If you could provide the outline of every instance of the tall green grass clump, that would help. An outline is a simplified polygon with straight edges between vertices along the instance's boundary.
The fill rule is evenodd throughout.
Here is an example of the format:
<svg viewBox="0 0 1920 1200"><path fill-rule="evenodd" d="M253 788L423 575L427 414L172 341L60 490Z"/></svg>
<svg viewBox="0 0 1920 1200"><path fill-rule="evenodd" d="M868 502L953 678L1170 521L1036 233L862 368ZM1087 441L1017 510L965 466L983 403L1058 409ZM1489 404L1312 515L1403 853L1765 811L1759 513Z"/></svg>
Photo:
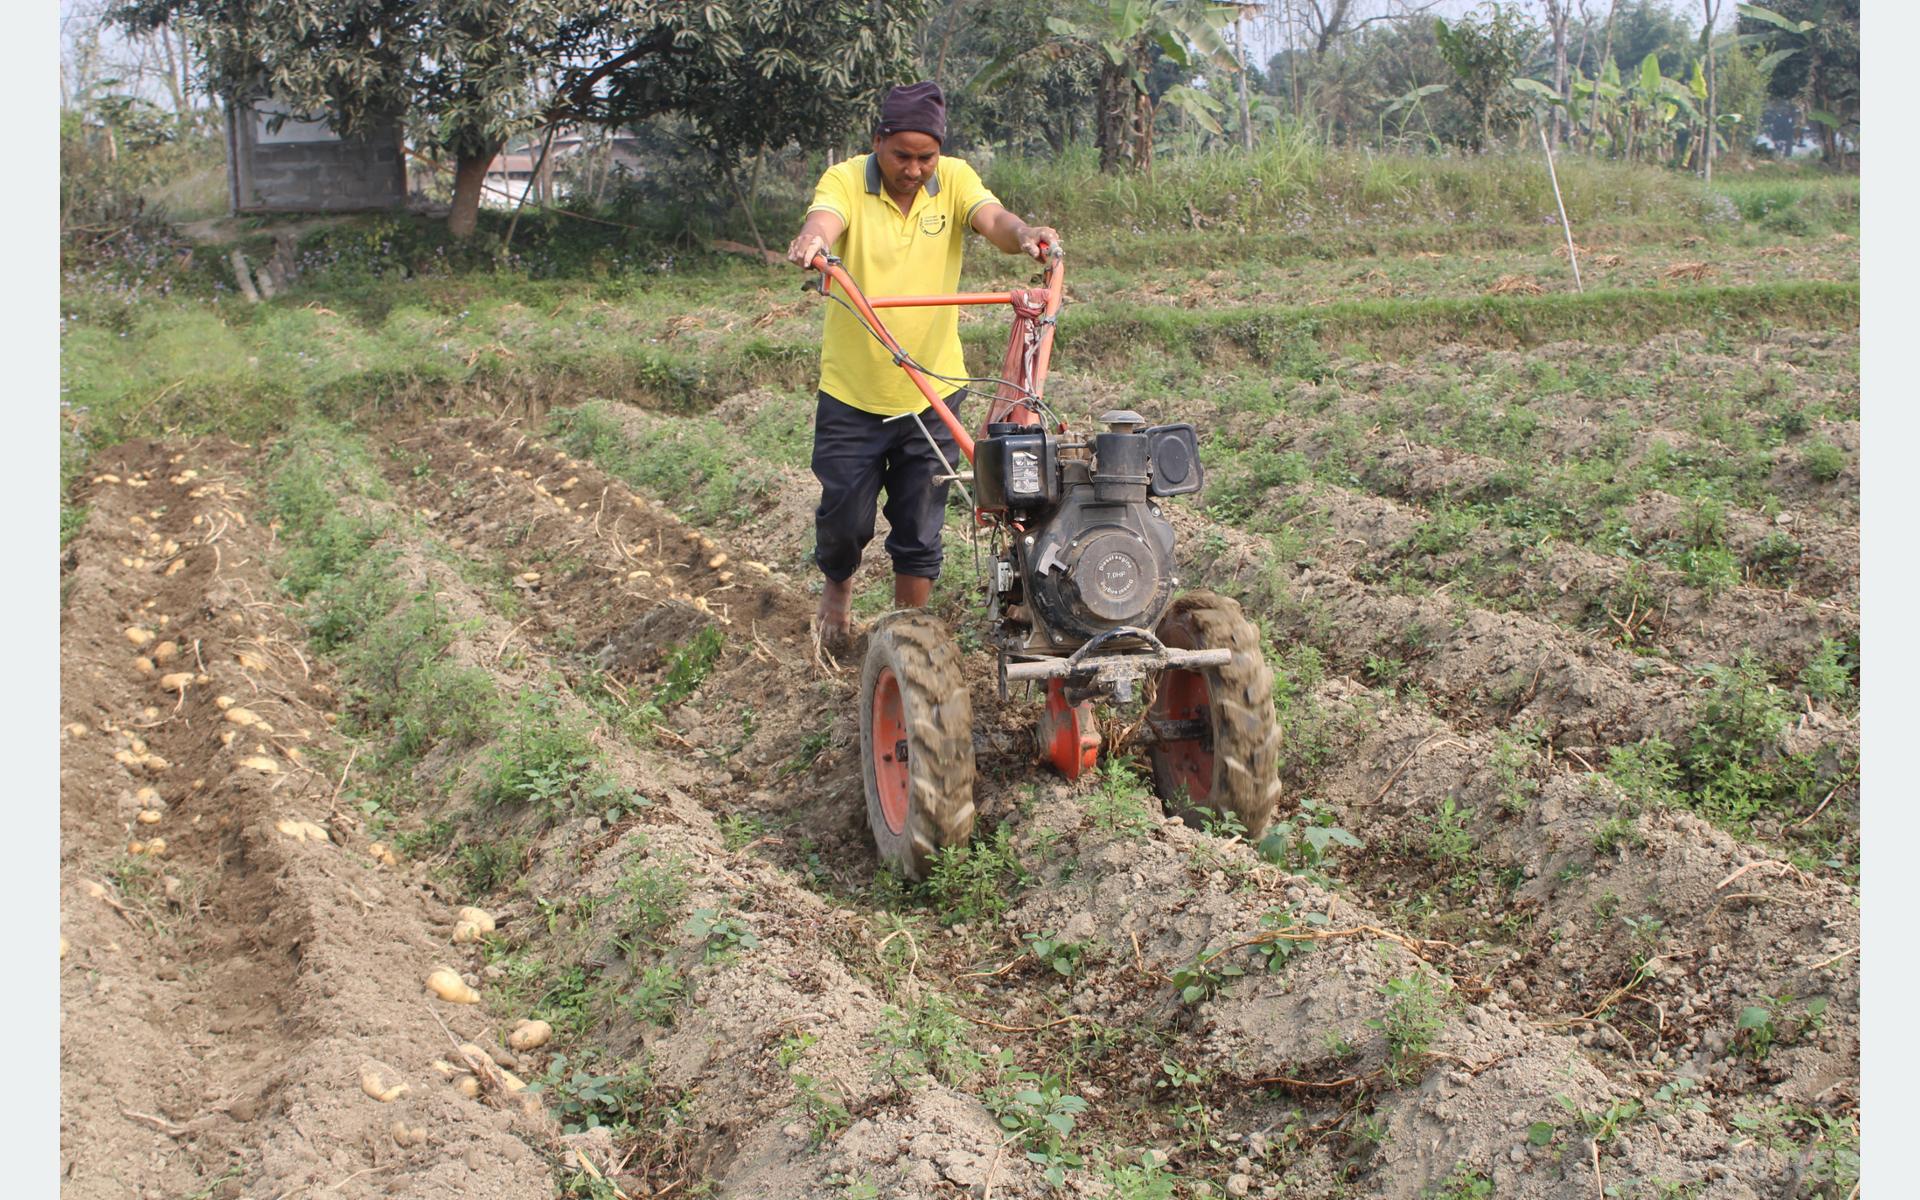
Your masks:
<svg viewBox="0 0 1920 1200"><path fill-rule="evenodd" d="M1522 152L1474 157L1377 155L1328 148L1306 129L1286 126L1252 150L1178 151L1156 156L1150 174L1102 174L1092 147L1076 146L1054 159L999 158L985 172L988 184L1013 209L1041 216L1070 235L1133 234L1236 225L1248 233L1288 232L1299 236L1306 254L1314 237L1362 224L1558 223L1552 183L1539 155ZM1695 222L1724 213L1724 208L1693 178L1654 166L1570 159L1559 164L1561 188L1570 219L1577 223L1649 220Z"/></svg>

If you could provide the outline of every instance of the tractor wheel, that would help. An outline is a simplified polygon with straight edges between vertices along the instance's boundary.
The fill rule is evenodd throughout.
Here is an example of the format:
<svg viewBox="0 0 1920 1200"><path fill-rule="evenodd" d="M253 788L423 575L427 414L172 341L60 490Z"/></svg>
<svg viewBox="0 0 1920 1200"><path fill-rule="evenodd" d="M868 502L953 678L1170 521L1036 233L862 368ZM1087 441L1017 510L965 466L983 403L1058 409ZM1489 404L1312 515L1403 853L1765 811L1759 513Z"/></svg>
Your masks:
<svg viewBox="0 0 1920 1200"><path fill-rule="evenodd" d="M1273 708L1271 671L1262 652L1259 632L1234 600L1208 592L1189 592L1175 599L1156 633L1170 649L1230 649L1233 657L1224 665L1193 670L1169 669L1158 677L1147 719L1166 732L1149 745L1155 791L1173 814L1193 824L1217 813L1232 812L1245 827L1248 839L1257 841L1269 824L1281 790L1278 776L1280 737Z"/></svg>
<svg viewBox="0 0 1920 1200"><path fill-rule="evenodd" d="M975 773L970 700L957 646L942 622L923 611L903 611L886 616L871 630L862 673L860 697L861 760L868 819L880 857L909 879L924 879L937 848L966 844L974 822L973 786Z"/></svg>

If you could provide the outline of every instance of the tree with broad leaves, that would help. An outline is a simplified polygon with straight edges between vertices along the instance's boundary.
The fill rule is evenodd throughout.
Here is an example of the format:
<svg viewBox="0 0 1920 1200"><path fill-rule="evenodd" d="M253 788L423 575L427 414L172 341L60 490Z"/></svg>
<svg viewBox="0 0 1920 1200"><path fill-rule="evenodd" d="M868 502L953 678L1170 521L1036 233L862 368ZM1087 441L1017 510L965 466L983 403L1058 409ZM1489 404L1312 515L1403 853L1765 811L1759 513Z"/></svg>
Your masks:
<svg viewBox="0 0 1920 1200"><path fill-rule="evenodd" d="M1451 23L1442 19L1435 22L1440 53L1455 75L1455 86L1475 116L1477 129L1472 135L1471 148L1479 153L1491 139L1495 119L1504 124L1525 114L1525 109L1512 85L1537 37L1537 30L1515 9L1488 4L1482 17L1466 15Z"/></svg>
<svg viewBox="0 0 1920 1200"><path fill-rule="evenodd" d="M1736 7L1741 45L1762 45L1770 51L1761 62L1762 71L1771 71L1768 94L1775 99L1801 101L1807 106L1807 117L1819 127L1824 160L1830 165L1840 162L1839 134L1858 129L1860 101L1860 0L1777 0L1768 7L1741 2Z"/></svg>
<svg viewBox="0 0 1920 1200"><path fill-rule="evenodd" d="M231 98L269 91L297 108L325 112L332 128L349 134L385 117L401 116L417 138L455 159L455 187L448 229L457 237L473 233L485 170L509 137L561 123L624 123L667 112L687 115L722 155L745 156L789 140L818 141L839 132L872 106L879 89L910 74L911 30L925 9L925 0L700 0L664 3L637 0L465 0L127 0L114 18L133 30L171 21L191 30L207 50L206 87Z"/></svg>

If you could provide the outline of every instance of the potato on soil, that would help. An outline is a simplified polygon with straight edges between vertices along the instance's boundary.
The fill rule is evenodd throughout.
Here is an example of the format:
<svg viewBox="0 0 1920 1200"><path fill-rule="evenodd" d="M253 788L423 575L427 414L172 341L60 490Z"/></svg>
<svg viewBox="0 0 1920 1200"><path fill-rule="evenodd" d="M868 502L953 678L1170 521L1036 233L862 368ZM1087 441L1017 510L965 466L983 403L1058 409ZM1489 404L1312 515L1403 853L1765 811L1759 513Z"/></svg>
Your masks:
<svg viewBox="0 0 1920 1200"><path fill-rule="evenodd" d="M510 1048L517 1051L525 1051L539 1048L549 1041L553 1032L550 1024L543 1020L521 1020L508 1035L507 1042Z"/></svg>
<svg viewBox="0 0 1920 1200"><path fill-rule="evenodd" d="M469 922L475 925L481 933L490 933L495 931L496 925L494 917L485 910L470 906L463 906L456 913L456 920L463 922Z"/></svg>
<svg viewBox="0 0 1920 1200"><path fill-rule="evenodd" d="M164 665L177 657L179 650L178 643L169 640L159 643L154 649L151 656L156 664Z"/></svg>
<svg viewBox="0 0 1920 1200"><path fill-rule="evenodd" d="M156 668L149 657L139 656L133 660L132 668L138 674L144 676L151 675Z"/></svg>
<svg viewBox="0 0 1920 1200"><path fill-rule="evenodd" d="M360 1082L363 1092L371 1098L384 1103L389 1103L405 1095L411 1090L409 1084L398 1080L396 1072L384 1063L369 1059L364 1061L360 1068Z"/></svg>
<svg viewBox="0 0 1920 1200"><path fill-rule="evenodd" d="M130 643L137 647L144 647L154 640L155 635L151 630L138 626L125 629L125 636Z"/></svg>
<svg viewBox="0 0 1920 1200"><path fill-rule="evenodd" d="M163 814L157 810L151 809L143 809L138 812L136 819L140 824L149 825L158 824L163 818Z"/></svg>
<svg viewBox="0 0 1920 1200"><path fill-rule="evenodd" d="M439 998L448 1003L467 1004L478 1003L481 994L466 984L457 972L445 967L434 969L427 978L425 986Z"/></svg>
<svg viewBox="0 0 1920 1200"><path fill-rule="evenodd" d="M373 842L368 847L368 855L385 866L392 867L397 867L398 859L392 849L383 842Z"/></svg>
<svg viewBox="0 0 1920 1200"><path fill-rule="evenodd" d="M83 723L76 722L66 725L66 731L70 738L78 738L86 736L90 731L88 726Z"/></svg>
<svg viewBox="0 0 1920 1200"><path fill-rule="evenodd" d="M271 758L256 755L240 759L237 765L269 774L273 774L279 771L278 764Z"/></svg>
<svg viewBox="0 0 1920 1200"><path fill-rule="evenodd" d="M308 821L291 818L285 818L276 822L275 828L281 834L300 842L330 842L331 838L326 830L318 824Z"/></svg>
<svg viewBox="0 0 1920 1200"><path fill-rule="evenodd" d="M59 957L62 961L67 957L70 946L68 939L63 936L59 938L58 948Z"/></svg>
<svg viewBox="0 0 1920 1200"><path fill-rule="evenodd" d="M462 921L455 924L451 940L456 944L471 944L479 942L484 935L480 929L475 923L468 921Z"/></svg>
<svg viewBox="0 0 1920 1200"><path fill-rule="evenodd" d="M390 1133L396 1145L402 1148L407 1148L425 1143L427 1131L422 1127L409 1127L402 1121L396 1120L390 1126Z"/></svg>
<svg viewBox="0 0 1920 1200"><path fill-rule="evenodd" d="M460 1051L471 1059L483 1062L499 1073L509 1091L520 1092L526 1090L526 1083L511 1072L500 1066L489 1052L475 1043L468 1042L460 1046Z"/></svg>
<svg viewBox="0 0 1920 1200"><path fill-rule="evenodd" d="M193 672L173 672L160 677L159 684L165 691L182 692L194 682Z"/></svg>

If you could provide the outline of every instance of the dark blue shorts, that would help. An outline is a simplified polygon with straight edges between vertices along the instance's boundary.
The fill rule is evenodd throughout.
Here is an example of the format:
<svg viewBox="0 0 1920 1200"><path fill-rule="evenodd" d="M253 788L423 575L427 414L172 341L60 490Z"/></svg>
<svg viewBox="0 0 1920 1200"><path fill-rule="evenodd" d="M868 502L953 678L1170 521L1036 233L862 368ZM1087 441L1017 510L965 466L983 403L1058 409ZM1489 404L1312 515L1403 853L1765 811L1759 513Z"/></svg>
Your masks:
<svg viewBox="0 0 1920 1200"><path fill-rule="evenodd" d="M817 510L814 560L828 579L841 582L856 573L864 548L874 536L877 496L883 488L888 496L884 508L891 529L884 545L897 574L937 579L942 561L941 535L949 484L932 482L944 470L911 416L892 420L852 407L822 392L818 396L811 468L821 484L822 496ZM954 469L966 469L950 432L929 408L919 415ZM957 417L963 388L944 400Z"/></svg>

